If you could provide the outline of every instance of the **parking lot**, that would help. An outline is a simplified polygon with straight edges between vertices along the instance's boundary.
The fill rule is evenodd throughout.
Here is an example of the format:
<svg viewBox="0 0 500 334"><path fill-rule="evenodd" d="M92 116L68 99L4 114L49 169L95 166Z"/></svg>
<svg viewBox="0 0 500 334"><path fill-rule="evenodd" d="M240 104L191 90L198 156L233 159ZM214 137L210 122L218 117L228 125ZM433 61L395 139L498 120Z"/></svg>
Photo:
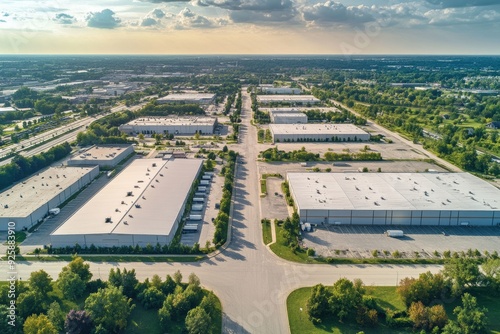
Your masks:
<svg viewBox="0 0 500 334"><path fill-rule="evenodd" d="M500 252L500 227L451 227L429 226L351 226L318 225L312 232L302 232L304 245L314 249L318 255L327 256L372 257L372 251L377 250L381 253L388 250L391 254L396 251L413 258L415 252L424 257L432 257L435 250L441 254L445 251L467 251L468 249L491 252L495 251ZM383 232L390 230L404 230L405 236L401 238L395 238L387 237Z"/></svg>
<svg viewBox="0 0 500 334"><path fill-rule="evenodd" d="M201 211L192 212L191 214L202 215L204 220L200 221L187 221L187 223L198 225L198 233L192 233L182 234L181 239L181 243L188 246L192 246L196 243L199 243L200 247L205 247L207 241L212 242L215 229L214 225L212 221L218 214L219 210L215 208L216 203L219 203L222 196L222 189L224 182L224 178L219 175L221 166L217 166L214 172L209 192L207 192L203 206L203 210Z"/></svg>

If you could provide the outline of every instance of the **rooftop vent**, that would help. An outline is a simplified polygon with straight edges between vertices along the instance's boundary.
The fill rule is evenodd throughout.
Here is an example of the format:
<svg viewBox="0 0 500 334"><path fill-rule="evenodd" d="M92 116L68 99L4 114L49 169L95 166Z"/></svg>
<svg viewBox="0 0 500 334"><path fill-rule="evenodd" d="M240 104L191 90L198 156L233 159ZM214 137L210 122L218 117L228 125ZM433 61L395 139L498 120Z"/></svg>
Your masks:
<svg viewBox="0 0 500 334"><path fill-rule="evenodd" d="M112 222L111 217L106 217L105 219L105 223L111 223Z"/></svg>
<svg viewBox="0 0 500 334"><path fill-rule="evenodd" d="M127 197L133 196L133 192L132 191L128 191L127 193Z"/></svg>
<svg viewBox="0 0 500 334"><path fill-rule="evenodd" d="M141 208L141 205L139 204L135 204L136 209L137 208Z"/></svg>

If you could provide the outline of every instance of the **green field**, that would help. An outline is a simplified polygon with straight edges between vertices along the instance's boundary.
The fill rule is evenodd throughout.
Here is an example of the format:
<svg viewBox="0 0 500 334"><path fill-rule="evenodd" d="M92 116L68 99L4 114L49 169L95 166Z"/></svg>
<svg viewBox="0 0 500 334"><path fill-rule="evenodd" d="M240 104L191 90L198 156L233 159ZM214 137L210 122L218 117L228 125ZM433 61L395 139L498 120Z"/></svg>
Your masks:
<svg viewBox="0 0 500 334"><path fill-rule="evenodd" d="M205 258L205 256L171 256L145 255L143 256L137 255L78 255L86 261L95 263L110 262L181 262L196 262ZM17 261L25 261L29 262L40 261L52 262L53 261L72 261L72 255L52 255L35 257L37 256L21 256L19 255L15 257ZM6 257L1 257L0 259L6 260Z"/></svg>
<svg viewBox="0 0 500 334"><path fill-rule="evenodd" d="M355 334L362 330L367 334L390 333L388 334L405 333L412 333L412 329L404 330L390 328L379 322L378 328L363 328L354 323L341 323L335 319L327 319L318 325L314 325L308 318L306 310L306 305L312 289L310 288L302 288L294 291L287 297L287 309L290 327L292 334L317 334L330 333ZM500 333L500 305L498 297L492 296L487 289L482 288L469 291L478 299L478 305L486 307L489 311L487 314L489 321L489 327L492 333ZM379 305L383 308L394 310L404 310L404 305L400 299L396 292L396 287L375 287L371 286L366 288L366 294L375 297ZM453 313L453 309L462 303L459 298L452 302L444 304L445 308L450 319L455 319Z"/></svg>

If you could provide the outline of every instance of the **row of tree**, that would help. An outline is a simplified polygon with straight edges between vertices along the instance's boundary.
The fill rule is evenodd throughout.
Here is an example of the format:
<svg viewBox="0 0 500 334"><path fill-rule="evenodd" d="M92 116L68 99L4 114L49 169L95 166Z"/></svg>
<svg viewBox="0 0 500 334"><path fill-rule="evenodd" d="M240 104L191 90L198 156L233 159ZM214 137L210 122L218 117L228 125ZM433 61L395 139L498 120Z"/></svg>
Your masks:
<svg viewBox="0 0 500 334"><path fill-rule="evenodd" d="M143 282L139 282L134 269L130 270L111 269L107 283L99 279L91 281L92 275L88 265L80 257L75 257L68 265L64 267L55 281L43 270L32 272L27 282L16 281L16 302L17 311L16 326L10 326L7 322L9 311L6 305L10 304L8 286L3 286L0 291L1 304L0 309L0 332L7 334L21 333L30 334L56 334L62 332L70 334L111 333L122 333L128 326L130 315L137 304L148 310L153 310L157 315L163 331L167 332L173 328L184 327L186 332L190 334L215 333L216 325L221 316L219 299L211 292L202 289L199 278L194 274L189 275L188 283L182 283L182 275L178 270L173 276L167 275L164 282L158 275L154 275L151 280L147 279ZM84 297L83 309L77 306Z"/></svg>

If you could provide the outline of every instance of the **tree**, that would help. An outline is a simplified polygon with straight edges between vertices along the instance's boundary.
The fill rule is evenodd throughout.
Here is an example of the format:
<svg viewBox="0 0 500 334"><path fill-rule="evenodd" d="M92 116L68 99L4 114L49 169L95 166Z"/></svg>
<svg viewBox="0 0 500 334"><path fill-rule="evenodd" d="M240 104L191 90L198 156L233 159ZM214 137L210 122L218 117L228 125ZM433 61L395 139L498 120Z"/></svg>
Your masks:
<svg viewBox="0 0 500 334"><path fill-rule="evenodd" d="M167 331L170 323L171 323L171 306L168 301L168 297L164 302L162 307L160 308L158 312L158 316L161 327L164 331Z"/></svg>
<svg viewBox="0 0 500 334"><path fill-rule="evenodd" d="M73 272L68 270L63 270L59 275L57 282L59 288L65 297L73 301L82 296L85 291L86 285L84 281L80 277L80 276Z"/></svg>
<svg viewBox="0 0 500 334"><path fill-rule="evenodd" d="M27 291L22 293L21 293L17 299L17 305L18 315L23 318L26 318L31 315L40 313L45 312L46 306L43 302L43 296L39 293L35 291Z"/></svg>
<svg viewBox="0 0 500 334"><path fill-rule="evenodd" d="M22 328L22 321L21 317L13 317L10 313L9 309L7 308L7 304L0 303L0 333L5 334L16 334L20 333L20 328Z"/></svg>
<svg viewBox="0 0 500 334"><path fill-rule="evenodd" d="M90 272L90 268L89 264L85 263L83 259L82 258L77 256L73 256L71 261L67 266L63 267L63 271L69 270L69 271L73 272L79 276L83 282L87 283L92 277L92 273Z"/></svg>
<svg viewBox="0 0 500 334"><path fill-rule="evenodd" d="M145 309L149 309L153 308L158 309L162 306L165 299L165 294L155 286L151 286L139 294L138 297Z"/></svg>
<svg viewBox="0 0 500 334"><path fill-rule="evenodd" d="M75 310L70 310L66 317L65 323L64 324L64 328L67 334L90 334L92 329L92 322L90 316L86 311L82 310L81 311Z"/></svg>
<svg viewBox="0 0 500 334"><path fill-rule="evenodd" d="M199 306L189 311L186 317L185 322L186 328L189 334L201 334L212 333L212 322L209 315L207 313L203 308Z"/></svg>
<svg viewBox="0 0 500 334"><path fill-rule="evenodd" d="M218 314L219 303L218 299L213 292L209 291L203 298L199 306L203 308L207 313L214 322L216 320L215 319Z"/></svg>
<svg viewBox="0 0 500 334"><path fill-rule="evenodd" d="M58 331L46 315L41 314L39 315L32 315L28 317L24 323L23 328L24 334L58 334Z"/></svg>
<svg viewBox="0 0 500 334"><path fill-rule="evenodd" d="M457 258L452 258L449 262L445 264L443 271L443 275L448 278L452 281L452 285L453 293L457 296L461 294L467 287L476 285L481 279L481 274L476 260L472 258L468 257L459 257Z"/></svg>
<svg viewBox="0 0 500 334"><path fill-rule="evenodd" d="M487 309L482 307L477 307L477 299L468 293L465 293L462 297L462 306L457 306L453 311L457 317L457 321L451 321L443 328L443 334L475 334L486 333L488 321L486 315Z"/></svg>
<svg viewBox="0 0 500 334"><path fill-rule="evenodd" d="M496 293L500 292L500 259L496 258L497 259L489 259L482 264L481 268L484 274L484 284L492 288Z"/></svg>
<svg viewBox="0 0 500 334"><path fill-rule="evenodd" d="M39 293L43 296L46 296L48 292L52 291L52 284L51 286L52 279L43 269L38 271L30 273L29 283L29 287L33 290Z"/></svg>
<svg viewBox="0 0 500 334"><path fill-rule="evenodd" d="M47 312L47 316L59 333L60 332L64 329L65 314L62 310L59 303L55 301L51 303Z"/></svg>
<svg viewBox="0 0 500 334"><path fill-rule="evenodd" d="M313 323L317 323L321 322L321 318L325 317L329 313L330 309L329 304L329 300L332 294L330 289L326 288L323 284L318 284L313 287L309 298L306 305L307 315L308 313L309 318Z"/></svg>
<svg viewBox="0 0 500 334"><path fill-rule="evenodd" d="M96 326L100 325L106 330L117 333L126 328L127 324L127 320L133 308L132 299L127 298L123 293L121 289L113 286L103 289L99 289L98 292L90 294L88 298L85 301L85 310L88 312Z"/></svg>
<svg viewBox="0 0 500 334"><path fill-rule="evenodd" d="M175 281L176 285L179 285L182 281L182 275L180 271L179 270L177 271L173 274L174 283Z"/></svg>
<svg viewBox="0 0 500 334"><path fill-rule="evenodd" d="M332 296L330 297L329 304L331 310L334 315L338 317L340 321L355 314L358 307L362 301L362 293L349 279L341 278L333 285Z"/></svg>
<svg viewBox="0 0 500 334"><path fill-rule="evenodd" d="M120 268L117 268L116 271L112 268L109 275L109 283L113 286L118 287L122 287L124 294L130 298L134 298L136 294L136 290L135 289L138 283L139 283L136 277L135 269L129 270L125 268L121 272Z"/></svg>
<svg viewBox="0 0 500 334"><path fill-rule="evenodd" d="M419 275L419 279L411 278L404 278L400 283L397 289L398 294L404 303L408 306L415 302L421 301L424 305L428 305L437 300L440 300L448 295L450 289L449 284L444 278L442 274L432 274L430 271Z"/></svg>

